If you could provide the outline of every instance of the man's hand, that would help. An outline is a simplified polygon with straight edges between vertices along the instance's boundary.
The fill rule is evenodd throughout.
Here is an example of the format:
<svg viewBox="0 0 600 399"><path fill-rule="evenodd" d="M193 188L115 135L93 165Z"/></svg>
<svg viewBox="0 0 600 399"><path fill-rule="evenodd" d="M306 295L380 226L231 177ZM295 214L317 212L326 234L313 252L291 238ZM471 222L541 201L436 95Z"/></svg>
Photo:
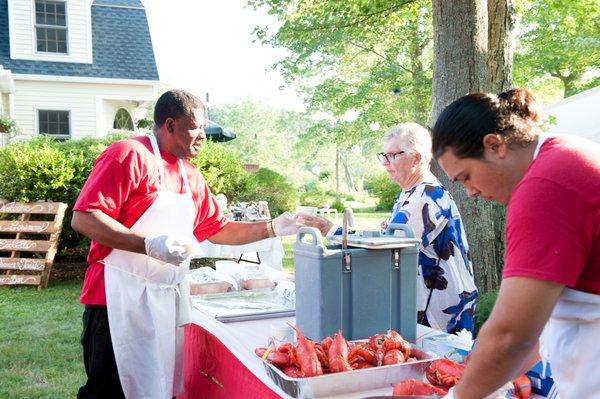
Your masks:
<svg viewBox="0 0 600 399"><path fill-rule="evenodd" d="M318 229L325 238L333 226L333 223L327 219L317 216L313 216L306 214L298 213L296 216L297 220L301 225L305 225L310 227L314 227Z"/></svg>
<svg viewBox="0 0 600 399"><path fill-rule="evenodd" d="M151 238L146 238L144 241L147 255L154 258L174 265L178 265L189 256L191 255L193 247L192 244L184 240L178 239L174 237L164 235Z"/></svg>
<svg viewBox="0 0 600 399"><path fill-rule="evenodd" d="M298 230L301 224L298 224L295 216L288 212L284 212L284 213L277 217L272 220L272 225L275 236L279 236L294 235Z"/></svg>

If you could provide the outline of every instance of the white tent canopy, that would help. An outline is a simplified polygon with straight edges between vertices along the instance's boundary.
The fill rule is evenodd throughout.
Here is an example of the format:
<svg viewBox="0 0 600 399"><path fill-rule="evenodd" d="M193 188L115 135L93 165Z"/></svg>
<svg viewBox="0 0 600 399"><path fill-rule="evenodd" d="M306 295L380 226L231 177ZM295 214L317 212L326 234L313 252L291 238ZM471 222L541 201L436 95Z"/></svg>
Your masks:
<svg viewBox="0 0 600 399"><path fill-rule="evenodd" d="M550 125L549 129L549 133L558 134L571 134L580 136L600 143L600 86L596 87L559 101L545 108L545 113L546 117L552 117L556 119L556 124Z"/></svg>

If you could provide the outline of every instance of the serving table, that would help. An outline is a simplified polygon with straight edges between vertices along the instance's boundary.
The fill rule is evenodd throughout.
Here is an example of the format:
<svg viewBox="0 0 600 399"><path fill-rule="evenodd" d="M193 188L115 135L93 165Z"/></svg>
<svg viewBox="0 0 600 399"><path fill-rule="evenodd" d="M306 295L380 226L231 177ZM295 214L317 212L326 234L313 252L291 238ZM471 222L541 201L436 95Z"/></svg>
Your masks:
<svg viewBox="0 0 600 399"><path fill-rule="evenodd" d="M267 346L268 339L276 328L295 324L295 318L291 317L245 321L230 323L223 323L194 308L192 314L193 323L185 327L184 368L185 394L177 397L181 399L221 398L291 398L268 377L260 358L254 354L254 348ZM330 397L330 399L357 399L377 395L391 395L391 387ZM427 335L437 333L428 327L419 325L417 329L417 345Z"/></svg>

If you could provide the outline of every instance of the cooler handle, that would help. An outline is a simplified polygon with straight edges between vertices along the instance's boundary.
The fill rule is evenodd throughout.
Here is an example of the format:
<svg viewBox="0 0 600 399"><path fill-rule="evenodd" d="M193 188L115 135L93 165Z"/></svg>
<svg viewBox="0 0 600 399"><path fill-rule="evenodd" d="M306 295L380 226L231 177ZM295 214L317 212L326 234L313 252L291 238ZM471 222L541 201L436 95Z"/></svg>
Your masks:
<svg viewBox="0 0 600 399"><path fill-rule="evenodd" d="M296 235L297 237L296 242L303 245L308 246L323 246L322 238L321 234L319 230L313 227L304 226L300 227ZM305 236L312 236L312 243L306 243L302 241Z"/></svg>
<svg viewBox="0 0 600 399"><path fill-rule="evenodd" d="M412 229L407 225L405 224L395 223L391 223L387 226L385 234L389 236L393 236L394 235L394 231L399 230L404 231L406 235L406 238L414 238L414 233Z"/></svg>

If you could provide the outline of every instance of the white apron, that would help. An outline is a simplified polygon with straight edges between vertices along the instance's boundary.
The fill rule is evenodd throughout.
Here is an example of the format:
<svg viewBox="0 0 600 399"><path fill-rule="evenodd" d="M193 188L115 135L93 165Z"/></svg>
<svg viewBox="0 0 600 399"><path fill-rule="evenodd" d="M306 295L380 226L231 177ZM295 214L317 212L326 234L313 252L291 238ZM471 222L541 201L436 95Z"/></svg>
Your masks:
<svg viewBox="0 0 600 399"><path fill-rule="evenodd" d="M551 317L545 327L540 340L540 354L544 362L549 362L559 395L561 399L569 399L600 398L600 374L596 369L599 360L598 356L600 352L598 348L600 337L600 295L565 288L553 310Z"/></svg>
<svg viewBox="0 0 600 399"><path fill-rule="evenodd" d="M182 283L189 268L189 259L179 267L159 261L146 255L115 249L104 260L107 309L113 348L121 384L126 398L136 399L145 398L170 399L183 391L183 330L180 326L188 322L183 315L189 310L189 288ZM186 192L182 194L167 191L164 178L164 167L155 136L150 137L156 161L160 187L158 197L130 229L147 237L167 235L194 240L193 227L196 210L182 161L178 161Z"/></svg>

